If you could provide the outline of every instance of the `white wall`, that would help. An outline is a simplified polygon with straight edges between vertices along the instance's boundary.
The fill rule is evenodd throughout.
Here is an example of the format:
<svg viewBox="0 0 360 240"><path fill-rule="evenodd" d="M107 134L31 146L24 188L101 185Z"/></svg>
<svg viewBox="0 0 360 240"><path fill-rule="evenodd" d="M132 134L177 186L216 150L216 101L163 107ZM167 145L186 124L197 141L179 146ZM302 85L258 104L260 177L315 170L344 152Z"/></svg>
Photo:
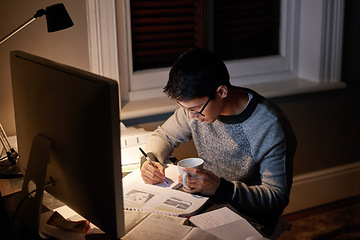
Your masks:
<svg viewBox="0 0 360 240"><path fill-rule="evenodd" d="M37 19L32 23L0 46L0 122L9 136L15 135L15 125L13 107L9 57L10 50L21 50L53 60L86 70L89 70L89 61L88 44L87 29L86 0L61 0L65 6L74 23L73 27L62 31L50 33L47 32L46 20L45 16ZM56 0L13 0L9 1L0 1L0 38L2 39L15 29L33 16L38 9L42 9L60 2Z"/></svg>

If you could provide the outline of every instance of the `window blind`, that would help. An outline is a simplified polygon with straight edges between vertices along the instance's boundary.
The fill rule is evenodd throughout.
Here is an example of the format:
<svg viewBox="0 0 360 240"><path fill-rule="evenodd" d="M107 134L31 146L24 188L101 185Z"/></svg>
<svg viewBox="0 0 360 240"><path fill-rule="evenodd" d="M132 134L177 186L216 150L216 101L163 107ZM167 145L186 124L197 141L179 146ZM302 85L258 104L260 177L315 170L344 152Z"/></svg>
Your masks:
<svg viewBox="0 0 360 240"><path fill-rule="evenodd" d="M203 13L201 5L202 1L185 0L171 1L156 1L130 0L131 12L132 45L133 59L133 69L134 71L143 69L170 66L176 59L179 55L190 48L203 46L203 39L202 35L204 31L202 25Z"/></svg>
<svg viewBox="0 0 360 240"><path fill-rule="evenodd" d="M238 59L272 55L279 53L279 42L280 0L178 0L160 1L130 0L133 65L133 71L171 66L180 54L191 48L198 47L209 47L224 60Z"/></svg>

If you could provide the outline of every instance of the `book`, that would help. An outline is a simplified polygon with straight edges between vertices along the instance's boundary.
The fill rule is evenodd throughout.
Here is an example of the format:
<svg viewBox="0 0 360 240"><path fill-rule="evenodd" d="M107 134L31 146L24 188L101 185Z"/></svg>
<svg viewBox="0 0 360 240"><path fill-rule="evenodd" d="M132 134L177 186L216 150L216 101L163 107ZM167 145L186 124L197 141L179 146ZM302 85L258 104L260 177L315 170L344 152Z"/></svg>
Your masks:
<svg viewBox="0 0 360 240"><path fill-rule="evenodd" d="M125 216L126 229L127 230L129 229L126 227L130 225L130 220L126 224L126 219L130 219L129 217L131 214L143 214L136 218L135 215L133 219L137 219L137 222L133 224L134 226L128 231L126 231L126 235L121 239L126 240L132 240L145 239L149 240L153 239L156 240L160 239L165 240L188 240L193 239L202 240L220 240L219 238L203 230L196 227L186 225L187 219L160 214L145 212L127 211Z"/></svg>
<svg viewBox="0 0 360 240"><path fill-rule="evenodd" d="M187 217L196 214L207 202L209 198L207 197L190 194L176 189L178 188L179 184L177 180L179 174L176 166L170 164L166 167L165 172L166 178L169 184L162 183L154 185L144 183L139 172L141 170L134 171L123 178L124 209L128 210L145 211L173 216Z"/></svg>
<svg viewBox="0 0 360 240"><path fill-rule="evenodd" d="M190 222L196 226L224 240L241 239L245 240L250 239L267 239L262 236L247 220L236 213L227 207L223 207L218 209L194 216L190 217Z"/></svg>

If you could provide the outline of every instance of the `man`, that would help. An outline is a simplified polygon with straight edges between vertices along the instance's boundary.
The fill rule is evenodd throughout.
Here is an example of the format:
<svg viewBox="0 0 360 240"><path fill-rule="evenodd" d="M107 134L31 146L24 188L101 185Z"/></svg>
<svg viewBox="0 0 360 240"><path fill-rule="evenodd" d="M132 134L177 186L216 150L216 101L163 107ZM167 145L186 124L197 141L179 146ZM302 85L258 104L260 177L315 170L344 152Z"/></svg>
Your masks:
<svg viewBox="0 0 360 240"><path fill-rule="evenodd" d="M289 195L292 183L292 163L296 145L296 139L289 123L279 108L268 100L251 90L230 85L229 74L225 64L207 49L193 49L181 55L170 70L168 82L163 91L171 98L175 100L180 107L162 126L155 130L153 135L148 141L146 149L158 168L153 167L147 162L142 161L141 171L144 182L152 184L162 182L165 176L162 164L179 144L193 139L199 156L204 160L204 170L185 168L184 171L195 174L195 177L188 177L188 185L192 189L184 191L208 196L218 202L229 203L241 213L246 215L256 222L264 226L264 232L270 235L277 222L278 218L289 202Z"/></svg>

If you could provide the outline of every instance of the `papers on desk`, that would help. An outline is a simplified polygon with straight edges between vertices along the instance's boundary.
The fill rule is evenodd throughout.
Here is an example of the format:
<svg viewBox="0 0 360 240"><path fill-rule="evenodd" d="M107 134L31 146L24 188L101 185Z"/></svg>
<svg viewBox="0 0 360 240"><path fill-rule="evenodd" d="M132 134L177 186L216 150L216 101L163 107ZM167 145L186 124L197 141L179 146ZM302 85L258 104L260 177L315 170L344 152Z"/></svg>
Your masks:
<svg viewBox="0 0 360 240"><path fill-rule="evenodd" d="M123 178L124 208L128 210L146 211L173 216L181 216L183 217L192 215L199 211L205 204L208 200L208 198L187 193L173 189L179 186L177 179L179 174L176 165L168 165L165 170L165 175L170 185L164 184L152 185L144 183L140 175L140 170L134 171Z"/></svg>
<svg viewBox="0 0 360 240"><path fill-rule="evenodd" d="M170 188L178 185L177 178L178 174L176 165L168 165L165 171L170 185L161 184L157 186L145 184L142 180L139 172L135 171L123 178L124 198L124 207L130 209L136 209L137 211L124 210L125 220L125 230L126 234L124 240L140 239L183 240L197 240L258 239L264 239L258 231L243 218L228 208L223 208L191 217L190 220L196 227L184 225L187 220L186 218L175 217L178 215L183 216L192 215L200 209L206 202L208 198L193 195ZM85 234L67 232L55 227L46 224L47 220L53 212L49 212L41 215L41 232L46 236L51 236L58 239L85 240ZM53 210L59 212L64 218L74 221L85 219L66 206L64 206ZM88 234L102 233L103 232L91 223Z"/></svg>
<svg viewBox="0 0 360 240"><path fill-rule="evenodd" d="M250 239L264 239L260 233L245 219L228 208L224 207L219 209L218 209L191 217L190 220L194 225L224 240L241 239L245 240Z"/></svg>
<svg viewBox="0 0 360 240"><path fill-rule="evenodd" d="M41 214L40 218L40 222L39 233L41 237L45 239L51 237L56 239L67 240L86 240L85 235L87 234L67 231L61 229L57 227L49 225L46 222L55 211L62 215L65 219L73 221L77 221L86 220L83 217L67 206L65 205L50 211ZM97 227L91 223L90 228L88 234L99 233L104 233Z"/></svg>
<svg viewBox="0 0 360 240"><path fill-rule="evenodd" d="M121 239L126 240L140 239L153 240L191 240L220 240L219 238L205 231L198 228L185 225L187 220L186 218L182 218L141 211L132 211L124 210L125 230L126 235ZM86 235L84 234L65 231L59 228L48 225L45 223L54 211L50 211L41 215L41 223L40 232L42 237L45 238L52 237L56 239L69 240L86 240ZM64 218L75 221L84 219L70 208L66 206L63 206L53 210L59 212ZM91 228L88 233L89 235L104 233L94 225L91 225Z"/></svg>
<svg viewBox="0 0 360 240"><path fill-rule="evenodd" d="M139 152L139 147L145 148L146 143L148 139L151 135L153 131L145 131L143 128L127 127L121 122L121 150L122 172L130 172L134 170L139 168L140 164L140 158L142 155L140 151Z"/></svg>
<svg viewBox="0 0 360 240"><path fill-rule="evenodd" d="M164 240L206 240L220 240L217 237L205 231L195 227L184 225L186 220L185 218L173 217L160 214L144 212L127 211L125 220L127 219L136 219L140 223L136 223L134 227L126 234L123 240L137 240L141 239L152 240L152 239L157 240L159 239ZM133 214L140 214L140 216L128 217ZM125 225L129 227L130 221Z"/></svg>

